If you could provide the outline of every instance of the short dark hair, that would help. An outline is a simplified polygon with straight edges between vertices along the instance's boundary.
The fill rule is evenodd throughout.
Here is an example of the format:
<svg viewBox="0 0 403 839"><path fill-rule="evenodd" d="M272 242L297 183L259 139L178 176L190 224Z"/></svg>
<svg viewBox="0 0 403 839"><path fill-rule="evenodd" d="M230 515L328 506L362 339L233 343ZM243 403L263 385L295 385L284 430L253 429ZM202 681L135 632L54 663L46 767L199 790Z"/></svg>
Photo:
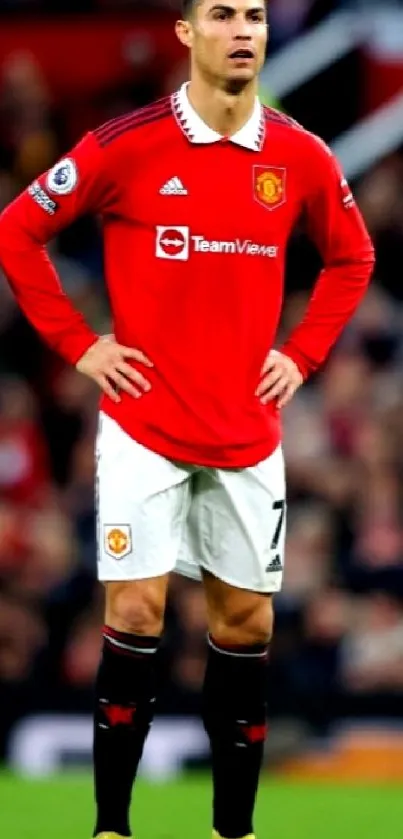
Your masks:
<svg viewBox="0 0 403 839"><path fill-rule="evenodd" d="M182 5L182 13L183 19L189 18L191 15L195 7L199 1L200 0L182 0L181 7Z"/></svg>

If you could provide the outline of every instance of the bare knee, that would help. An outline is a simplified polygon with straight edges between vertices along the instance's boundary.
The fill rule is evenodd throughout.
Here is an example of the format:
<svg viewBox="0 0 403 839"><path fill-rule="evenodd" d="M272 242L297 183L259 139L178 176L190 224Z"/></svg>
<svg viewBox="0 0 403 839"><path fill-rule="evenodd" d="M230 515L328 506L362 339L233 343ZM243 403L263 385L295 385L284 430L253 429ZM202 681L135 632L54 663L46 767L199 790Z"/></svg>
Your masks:
<svg viewBox="0 0 403 839"><path fill-rule="evenodd" d="M205 580L208 609L209 632L220 643L224 645L238 644L243 645L268 644L272 636L274 620L273 604L271 596L255 592L250 592L232 587L212 577Z"/></svg>
<svg viewBox="0 0 403 839"><path fill-rule="evenodd" d="M271 640L273 629L273 614L271 598L266 597L265 601L243 604L231 611L227 611L216 617L212 624L211 633L216 640L224 645L238 644L243 645L268 644Z"/></svg>
<svg viewBox="0 0 403 839"><path fill-rule="evenodd" d="M167 582L165 578L160 577L153 579L124 582L110 582L106 584L106 623L118 631L155 637L161 635L163 628L166 597Z"/></svg>

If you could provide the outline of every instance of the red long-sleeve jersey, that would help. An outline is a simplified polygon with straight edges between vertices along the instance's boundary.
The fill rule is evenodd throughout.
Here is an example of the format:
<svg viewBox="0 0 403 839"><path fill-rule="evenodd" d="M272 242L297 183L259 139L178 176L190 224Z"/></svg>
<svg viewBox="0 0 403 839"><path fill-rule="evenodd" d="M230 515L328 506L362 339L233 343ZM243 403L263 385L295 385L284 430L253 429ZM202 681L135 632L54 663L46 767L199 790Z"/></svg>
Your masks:
<svg viewBox="0 0 403 839"><path fill-rule="evenodd" d="M236 135L224 139L205 125L190 105L185 86L176 94L141 110L112 121L87 134L70 153L36 181L5 210L0 219L0 262L23 311L45 340L73 365L98 337L63 292L44 246L46 242L82 213L99 213L103 221L105 272L111 306L114 332L119 343L141 349L155 364L147 374L153 388L138 401L123 393L118 405L103 395L100 406L136 440L166 457L202 465L241 467L257 463L272 452L280 440L280 415L274 403L264 407L255 395L264 359L274 343L282 304L284 266L287 242L297 219L304 214L324 264L303 321L292 333L282 350L294 359L305 377L321 364L365 292L373 266L373 249L360 214L338 165L323 142L286 117L257 103L251 119Z"/></svg>

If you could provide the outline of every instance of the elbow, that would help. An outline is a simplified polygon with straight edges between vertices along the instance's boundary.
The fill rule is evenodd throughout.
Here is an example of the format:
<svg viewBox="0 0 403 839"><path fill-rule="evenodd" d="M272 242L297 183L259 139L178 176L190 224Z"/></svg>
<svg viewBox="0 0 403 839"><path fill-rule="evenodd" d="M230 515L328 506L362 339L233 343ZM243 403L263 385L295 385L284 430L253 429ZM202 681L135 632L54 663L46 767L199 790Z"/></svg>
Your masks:
<svg viewBox="0 0 403 839"><path fill-rule="evenodd" d="M376 256L375 249L372 244L368 251L365 257L364 262L367 271L368 283L369 283L373 275L375 269L376 263Z"/></svg>
<svg viewBox="0 0 403 839"><path fill-rule="evenodd" d="M4 216L4 211L0 216L0 267L6 275L9 261L9 255L14 237L13 230L8 221Z"/></svg>
<svg viewBox="0 0 403 839"><path fill-rule="evenodd" d="M367 260L371 268L372 271L375 266L376 260L376 256L375 247L372 241L373 240L369 240L367 252Z"/></svg>
<svg viewBox="0 0 403 839"><path fill-rule="evenodd" d="M15 270L19 263L21 254L26 254L27 246L24 238L24 234L19 225L12 207L7 207L0 215L0 268L8 282L13 288L13 278L15 274Z"/></svg>
<svg viewBox="0 0 403 839"><path fill-rule="evenodd" d="M7 259L10 252L23 252L42 247L50 237L47 233L46 229L43 224L32 214L26 200L26 196L23 192L19 197L9 204L0 214L0 260Z"/></svg>
<svg viewBox="0 0 403 839"><path fill-rule="evenodd" d="M374 270L376 262L376 257L375 250L372 244L369 240L362 249L349 257L346 261L352 274L356 275L358 269L358 273L369 280L370 280Z"/></svg>
<svg viewBox="0 0 403 839"><path fill-rule="evenodd" d="M7 206L0 215L0 264L5 271L5 263L10 262L10 255L15 253L32 249L33 246L37 244L34 239L25 222L24 216L19 210L15 201Z"/></svg>
<svg viewBox="0 0 403 839"><path fill-rule="evenodd" d="M363 253L362 260L368 267L369 274L372 275L376 262L376 256L375 247L373 241L368 234L363 248Z"/></svg>

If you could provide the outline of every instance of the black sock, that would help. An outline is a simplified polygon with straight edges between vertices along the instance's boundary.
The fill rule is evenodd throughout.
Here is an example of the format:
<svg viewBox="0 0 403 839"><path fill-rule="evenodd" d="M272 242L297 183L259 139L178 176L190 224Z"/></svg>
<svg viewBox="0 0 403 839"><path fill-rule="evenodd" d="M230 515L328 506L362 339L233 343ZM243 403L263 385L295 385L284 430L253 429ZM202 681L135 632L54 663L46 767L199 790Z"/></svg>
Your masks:
<svg viewBox="0 0 403 839"><path fill-rule="evenodd" d="M96 687L96 705L94 723L94 767L97 814L94 836L101 832L111 831L126 836L130 836L129 814L132 790L146 737L150 727L154 709L156 683L155 674L155 654L160 639L154 637L146 637L119 632L109 627L104 627L104 643Z"/></svg>
<svg viewBox="0 0 403 839"><path fill-rule="evenodd" d="M266 718L266 697L268 648L264 645L241 647L223 647L209 637L209 651L204 690L203 714L205 727L209 736L212 750L214 796L213 807L213 825L220 835L229 839L241 837L253 832L253 815L267 727Z"/></svg>

